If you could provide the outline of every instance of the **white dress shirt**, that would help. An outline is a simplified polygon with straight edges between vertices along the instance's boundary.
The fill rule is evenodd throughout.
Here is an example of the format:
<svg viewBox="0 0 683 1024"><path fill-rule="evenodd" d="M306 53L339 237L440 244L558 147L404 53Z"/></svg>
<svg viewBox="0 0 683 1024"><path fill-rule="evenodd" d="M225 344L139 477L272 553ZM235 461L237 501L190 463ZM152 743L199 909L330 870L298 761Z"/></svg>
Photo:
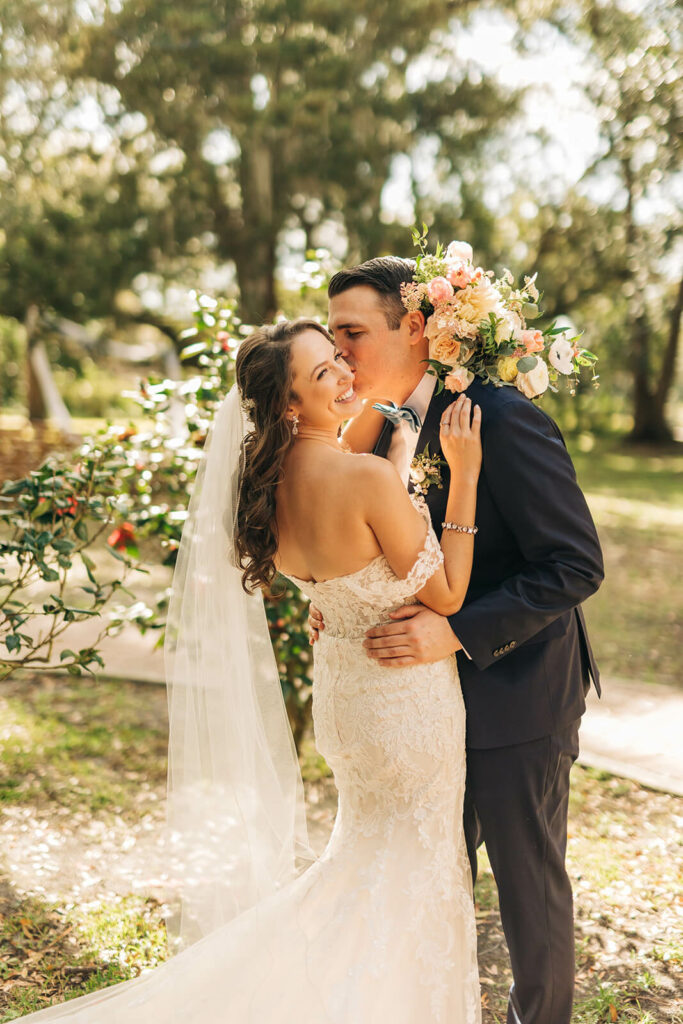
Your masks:
<svg viewBox="0 0 683 1024"><path fill-rule="evenodd" d="M388 460L394 464L407 487L409 481L410 468L416 449L419 436L419 432L414 431L408 421L402 419L400 424L394 427L387 455ZM415 389L403 404L413 409L418 415L423 425L436 384L436 377L431 374L425 373Z"/></svg>

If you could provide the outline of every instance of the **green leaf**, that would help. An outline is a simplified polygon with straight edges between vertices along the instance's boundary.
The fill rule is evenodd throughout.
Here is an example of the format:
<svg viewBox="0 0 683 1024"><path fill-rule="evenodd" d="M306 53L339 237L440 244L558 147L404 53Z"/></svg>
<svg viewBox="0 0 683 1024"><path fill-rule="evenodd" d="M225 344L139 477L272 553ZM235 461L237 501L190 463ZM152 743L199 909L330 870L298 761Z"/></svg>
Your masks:
<svg viewBox="0 0 683 1024"><path fill-rule="evenodd" d="M519 372L526 373L532 370L536 365L538 361L537 357L533 355L529 355L521 358L516 365Z"/></svg>
<svg viewBox="0 0 683 1024"><path fill-rule="evenodd" d="M108 547L108 551L111 556L115 558L120 562L127 563L128 561L124 554L123 554L113 547Z"/></svg>
<svg viewBox="0 0 683 1024"><path fill-rule="evenodd" d="M54 503L52 499L46 499L45 501L38 504L30 511L30 518L33 520L48 514L52 511Z"/></svg>
<svg viewBox="0 0 683 1024"><path fill-rule="evenodd" d="M95 563L91 558L82 551L80 553L81 559L86 569L87 574L90 580L93 584L98 585L96 579L93 574L93 570L95 569Z"/></svg>
<svg viewBox="0 0 683 1024"><path fill-rule="evenodd" d="M4 481L0 494L7 495L12 495L20 493L25 490L26 490L29 485L27 481L22 479L23 480L11 481Z"/></svg>
<svg viewBox="0 0 683 1024"><path fill-rule="evenodd" d="M87 542L89 538L86 523L82 520L78 520L74 526L74 531L77 537L82 541Z"/></svg>
<svg viewBox="0 0 683 1024"><path fill-rule="evenodd" d="M5 638L5 644L8 651L11 652L19 651L21 647L21 640L19 636L15 634L11 634Z"/></svg>
<svg viewBox="0 0 683 1024"><path fill-rule="evenodd" d="M60 654L60 661L62 661L69 657L74 658L76 657L75 652L70 649L63 649Z"/></svg>
<svg viewBox="0 0 683 1024"><path fill-rule="evenodd" d="M81 676L81 667L77 664L70 664L66 666L69 674L73 676Z"/></svg>
<svg viewBox="0 0 683 1024"><path fill-rule="evenodd" d="M41 577L46 581L51 582L58 581L60 577L58 572L51 568L43 561L38 561L37 564Z"/></svg>

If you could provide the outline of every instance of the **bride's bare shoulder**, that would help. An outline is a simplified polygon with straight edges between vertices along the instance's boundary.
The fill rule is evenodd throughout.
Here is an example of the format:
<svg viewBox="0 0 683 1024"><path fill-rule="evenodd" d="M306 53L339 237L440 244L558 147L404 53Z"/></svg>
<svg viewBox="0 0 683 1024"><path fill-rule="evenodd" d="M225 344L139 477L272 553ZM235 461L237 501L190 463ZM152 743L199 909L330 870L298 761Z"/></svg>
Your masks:
<svg viewBox="0 0 683 1024"><path fill-rule="evenodd" d="M391 487L396 485L403 486L398 473L393 464L383 457L367 454L355 454L346 460L347 464L348 479L356 487L364 491L375 492L377 488Z"/></svg>

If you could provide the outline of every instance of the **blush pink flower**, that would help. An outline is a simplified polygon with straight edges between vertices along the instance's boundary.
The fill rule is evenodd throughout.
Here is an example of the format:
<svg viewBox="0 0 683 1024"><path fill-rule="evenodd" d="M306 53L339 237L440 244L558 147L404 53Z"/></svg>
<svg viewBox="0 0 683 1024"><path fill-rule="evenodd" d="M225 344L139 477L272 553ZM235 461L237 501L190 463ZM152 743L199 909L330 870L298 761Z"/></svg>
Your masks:
<svg viewBox="0 0 683 1024"><path fill-rule="evenodd" d="M443 276L437 276L428 283L428 296L431 303L435 305L447 301L453 297L454 292L452 284Z"/></svg>
<svg viewBox="0 0 683 1024"><path fill-rule="evenodd" d="M471 268L465 262L454 262L450 267L447 273L448 282L456 289L461 289L466 287L471 282L472 278Z"/></svg>
<svg viewBox="0 0 683 1024"><path fill-rule="evenodd" d="M474 374L465 367L460 366L453 369L444 379L444 385L447 390L455 393L459 393L466 390L472 382L474 378Z"/></svg>

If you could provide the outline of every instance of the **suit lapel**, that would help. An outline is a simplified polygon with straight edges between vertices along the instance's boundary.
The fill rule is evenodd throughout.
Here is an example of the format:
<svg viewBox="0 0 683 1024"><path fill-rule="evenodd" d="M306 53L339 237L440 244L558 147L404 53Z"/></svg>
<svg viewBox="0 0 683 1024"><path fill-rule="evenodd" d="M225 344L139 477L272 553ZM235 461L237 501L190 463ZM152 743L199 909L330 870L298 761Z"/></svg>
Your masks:
<svg viewBox="0 0 683 1024"><path fill-rule="evenodd" d="M438 395L435 391L430 402L418 440L415 452L416 456L422 454L428 444L430 456L441 454L439 440L440 422L443 411L454 399L451 393L444 389ZM448 492L450 477L448 466L441 466L441 477L444 488L440 489L435 485L427 489L425 499L433 524L440 526L440 521L443 517L443 513ZM413 490L412 483L409 490ZM438 528L437 534L441 533Z"/></svg>

